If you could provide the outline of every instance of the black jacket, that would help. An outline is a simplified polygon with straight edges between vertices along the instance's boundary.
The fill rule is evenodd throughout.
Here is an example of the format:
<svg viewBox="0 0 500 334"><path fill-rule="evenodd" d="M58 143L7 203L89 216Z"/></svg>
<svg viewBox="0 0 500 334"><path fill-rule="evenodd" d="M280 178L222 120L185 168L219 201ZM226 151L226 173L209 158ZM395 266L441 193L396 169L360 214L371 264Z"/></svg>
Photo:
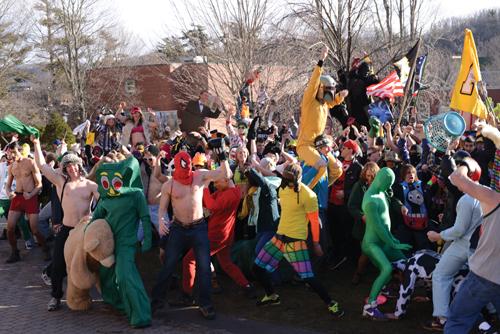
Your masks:
<svg viewBox="0 0 500 334"><path fill-rule="evenodd" d="M355 183L358 181L363 165L355 159L354 159L352 163L349 167L345 173L344 182L344 194L345 204L347 204L348 200L353 188Z"/></svg>
<svg viewBox="0 0 500 334"><path fill-rule="evenodd" d="M214 111L207 107L208 106L203 106L203 110L200 111L200 105L198 100L193 100L188 102L185 109L179 116L181 120L180 129L184 132L198 131L199 127L204 125L204 117L213 118L218 118L222 110L218 109Z"/></svg>

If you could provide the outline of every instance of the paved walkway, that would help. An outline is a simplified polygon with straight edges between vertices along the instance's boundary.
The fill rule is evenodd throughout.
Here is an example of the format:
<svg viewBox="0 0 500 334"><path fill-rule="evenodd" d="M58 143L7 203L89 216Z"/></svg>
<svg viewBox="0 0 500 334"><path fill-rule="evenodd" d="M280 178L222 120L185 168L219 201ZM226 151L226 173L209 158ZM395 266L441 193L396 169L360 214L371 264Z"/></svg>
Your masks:
<svg viewBox="0 0 500 334"><path fill-rule="evenodd" d="M49 312L45 309L50 296L50 288L45 285L39 276L45 264L42 259L42 254L39 247L29 251L21 249L22 261L14 264L5 264L5 259L9 256L10 249L6 240L0 240L0 333L95 333L126 333L130 332L151 333L253 333L312 333L306 331L238 318L218 313L215 321L204 320L196 309L170 309L161 312L154 318L152 327L142 330L135 330L130 328L125 317L117 313L100 301L96 291L92 292L96 300L91 310L84 312L70 311L65 304L59 312ZM18 241L19 247L23 243Z"/></svg>

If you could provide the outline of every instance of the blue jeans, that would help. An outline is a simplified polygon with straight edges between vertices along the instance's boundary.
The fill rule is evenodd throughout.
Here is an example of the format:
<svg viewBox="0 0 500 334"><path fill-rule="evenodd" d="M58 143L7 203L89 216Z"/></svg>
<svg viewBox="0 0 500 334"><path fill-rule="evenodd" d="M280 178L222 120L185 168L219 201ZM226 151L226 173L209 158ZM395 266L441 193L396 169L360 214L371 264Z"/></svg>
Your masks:
<svg viewBox="0 0 500 334"><path fill-rule="evenodd" d="M481 317L480 313L482 308L491 302L497 310L500 310L500 285L496 284L477 275L470 271L461 286L450 307L449 314L446 323L444 332L447 334L457 334L468 333L474 325Z"/></svg>
<svg viewBox="0 0 500 334"><path fill-rule="evenodd" d="M208 225L205 218L202 222L189 228L184 228L175 223L171 225L165 249L165 262L158 275L157 281L152 291L152 296L153 302L161 302L165 300L168 283L178 264L182 257L192 248L196 259L196 279L199 290L199 306L211 306L211 280L210 257L210 252L208 234Z"/></svg>
<svg viewBox="0 0 500 334"><path fill-rule="evenodd" d="M447 317L448 315L451 292L454 278L458 271L467 263L469 251L468 248L454 242L445 250L432 275L433 317Z"/></svg>
<svg viewBox="0 0 500 334"><path fill-rule="evenodd" d="M48 238L51 233L50 225L49 224L49 220L52 216L52 213L51 202L49 202L40 210L38 220L38 229L42 235L46 238Z"/></svg>

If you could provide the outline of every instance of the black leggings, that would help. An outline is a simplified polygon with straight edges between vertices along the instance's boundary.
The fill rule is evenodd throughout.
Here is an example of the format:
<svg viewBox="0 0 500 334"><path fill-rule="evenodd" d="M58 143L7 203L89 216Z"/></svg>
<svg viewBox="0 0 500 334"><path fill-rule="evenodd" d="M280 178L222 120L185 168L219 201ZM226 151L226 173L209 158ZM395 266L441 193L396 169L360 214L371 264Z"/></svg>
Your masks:
<svg viewBox="0 0 500 334"><path fill-rule="evenodd" d="M63 225L60 230L56 235L54 240L54 244L50 275L52 287L52 292L51 294L53 298L61 299L63 295L63 281L65 276L67 275L66 270L66 265L64 255L64 246L70 231L74 228Z"/></svg>
<svg viewBox="0 0 500 334"><path fill-rule="evenodd" d="M274 293L274 290L271 279L266 270L255 264L254 264L252 268L254 274L256 278L263 287L267 296L269 296ZM312 277L310 278L306 278L302 280L309 285L318 295L324 302L325 304L329 305L332 301L332 299L324 287L316 277Z"/></svg>

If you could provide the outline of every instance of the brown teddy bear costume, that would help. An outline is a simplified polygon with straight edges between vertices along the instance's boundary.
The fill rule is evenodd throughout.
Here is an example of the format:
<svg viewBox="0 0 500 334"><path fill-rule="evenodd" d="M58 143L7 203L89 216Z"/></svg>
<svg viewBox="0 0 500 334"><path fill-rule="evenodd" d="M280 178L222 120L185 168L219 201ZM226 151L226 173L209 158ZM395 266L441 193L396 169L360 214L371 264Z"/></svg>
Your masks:
<svg viewBox="0 0 500 334"><path fill-rule="evenodd" d="M99 263L106 267L110 267L115 263L114 252L114 241L112 232L110 227L104 219L99 219L91 222L84 217L75 227L70 233L65 245L64 252L65 259L67 266L67 304L70 309L75 310L86 310L90 308L92 302L89 292L90 288L95 284L99 285L98 275Z"/></svg>

